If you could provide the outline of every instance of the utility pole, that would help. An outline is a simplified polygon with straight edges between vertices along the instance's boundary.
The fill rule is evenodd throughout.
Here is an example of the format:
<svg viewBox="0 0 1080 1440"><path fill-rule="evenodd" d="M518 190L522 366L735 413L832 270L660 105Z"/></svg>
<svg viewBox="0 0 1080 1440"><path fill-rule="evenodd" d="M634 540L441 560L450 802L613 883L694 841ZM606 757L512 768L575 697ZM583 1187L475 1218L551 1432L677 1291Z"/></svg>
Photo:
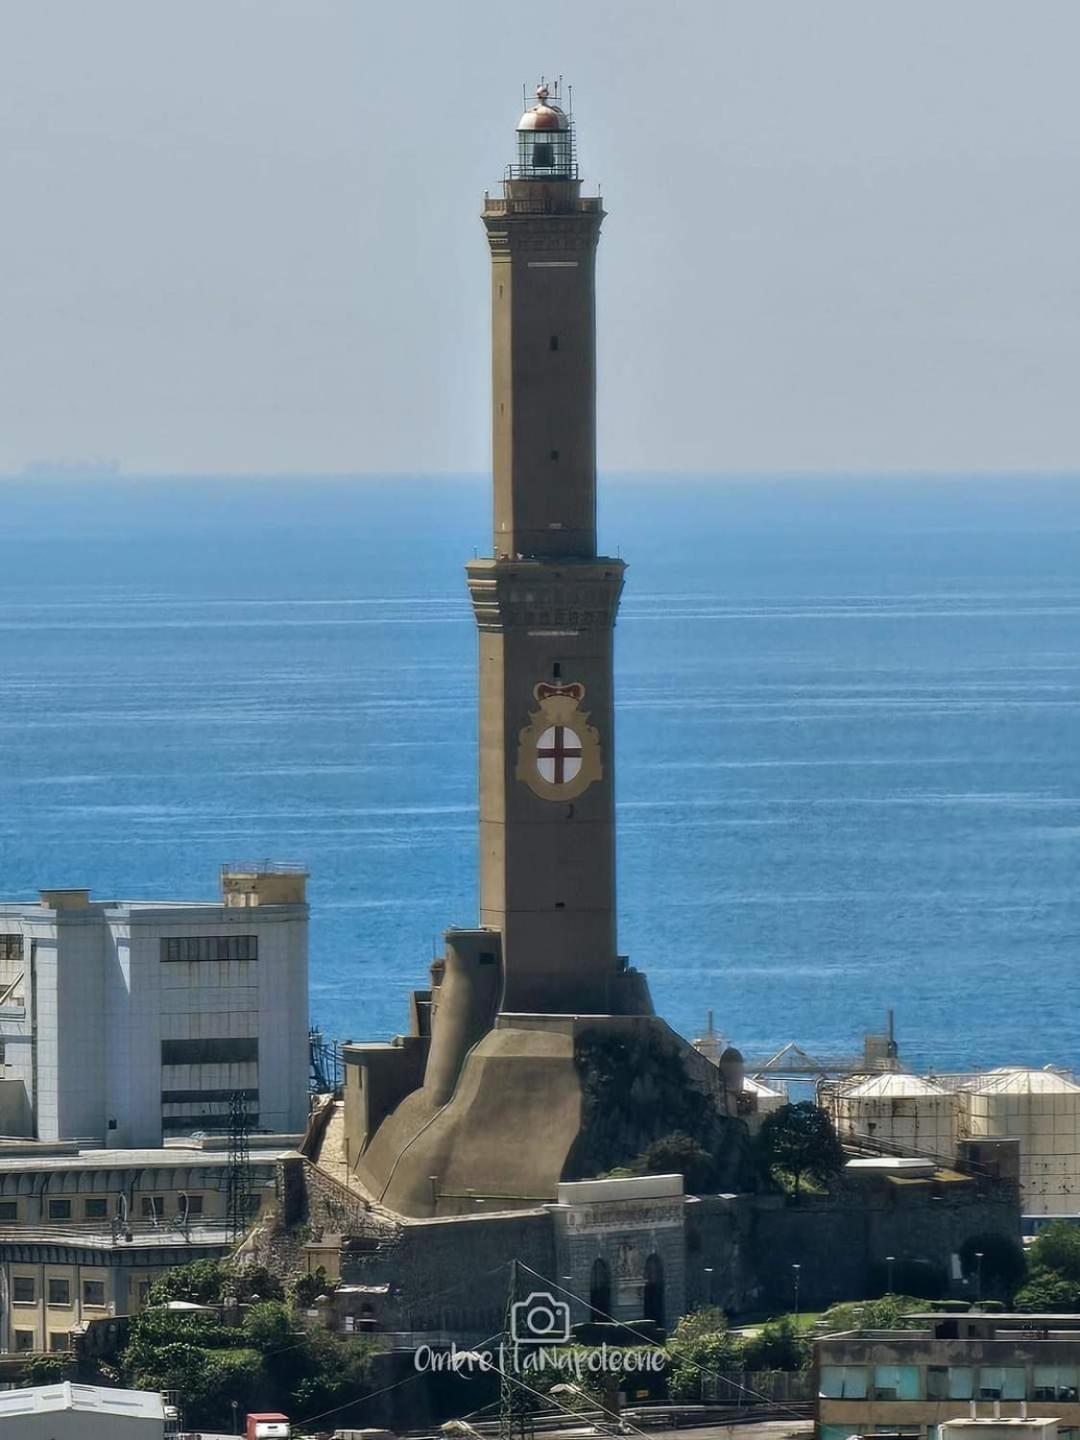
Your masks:
<svg viewBox="0 0 1080 1440"><path fill-rule="evenodd" d="M226 1217L230 1242L235 1245L244 1237L250 1222L253 1196L249 1147L250 1121L246 1097L243 1091L233 1091L230 1097L229 1120L229 1150L226 1180Z"/></svg>
<svg viewBox="0 0 1080 1440"><path fill-rule="evenodd" d="M517 1382L513 1372L517 1367L518 1343L516 1334L515 1311L519 1298L519 1262L515 1258L511 1263L509 1286L499 1353L500 1367L499 1440L532 1440L533 1432L531 1397Z"/></svg>

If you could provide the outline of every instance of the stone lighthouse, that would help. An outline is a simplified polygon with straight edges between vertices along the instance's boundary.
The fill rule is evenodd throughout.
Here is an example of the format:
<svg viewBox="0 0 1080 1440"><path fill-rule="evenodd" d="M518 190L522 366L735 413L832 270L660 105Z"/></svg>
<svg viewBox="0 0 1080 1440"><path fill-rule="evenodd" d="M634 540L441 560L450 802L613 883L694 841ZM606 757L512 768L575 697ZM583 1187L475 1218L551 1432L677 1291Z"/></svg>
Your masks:
<svg viewBox="0 0 1080 1440"><path fill-rule="evenodd" d="M510 1011L607 1011L641 1007L644 998L621 982L616 952L613 703L613 633L624 568L620 560L598 556L596 539L595 258L603 212L599 197L581 195L571 118L543 85L517 127L517 154L498 197L487 197L483 217L491 252L493 477L493 558L472 563L467 573L479 632L480 750L480 922L502 935L503 1008Z"/></svg>
<svg viewBox="0 0 1080 1440"><path fill-rule="evenodd" d="M737 1174L742 1134L718 1070L654 1015L645 977L618 955L616 932L614 777L613 633L625 566L596 550L595 259L604 214L599 197L581 194L572 117L543 84L516 127L516 154L497 196L487 196L482 216L491 252L493 476L493 553L468 565L466 573L479 635L479 926L446 932L444 954L431 966L431 986L413 994L409 1032L389 1044L345 1046L347 1154L359 1181L374 1199L409 1216L469 1214L477 1204L511 1209L554 1199L559 1181L590 1176L631 1160L654 1139L679 1129L694 1134Z"/></svg>

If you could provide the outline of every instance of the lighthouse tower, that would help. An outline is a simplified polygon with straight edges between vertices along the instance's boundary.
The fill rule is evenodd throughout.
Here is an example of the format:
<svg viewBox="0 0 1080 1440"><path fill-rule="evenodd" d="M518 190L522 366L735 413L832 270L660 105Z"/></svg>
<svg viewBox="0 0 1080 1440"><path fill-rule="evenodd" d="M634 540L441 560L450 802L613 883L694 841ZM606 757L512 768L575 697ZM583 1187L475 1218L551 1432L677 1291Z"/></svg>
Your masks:
<svg viewBox="0 0 1080 1440"><path fill-rule="evenodd" d="M545 85L517 126L517 154L498 197L487 197L483 217L491 252L493 475L493 557L469 564L468 577L479 633L481 925L502 934L502 1010L605 1013L625 1007L616 952L614 810L613 633L624 568L621 561L596 555L595 258L603 212L599 197L581 195L572 120Z"/></svg>
<svg viewBox="0 0 1080 1440"><path fill-rule="evenodd" d="M376 1201L409 1216L472 1214L480 1196L501 1210L555 1199L560 1181L599 1174L630 1161L659 1136L681 1129L697 1136L738 1180L741 1139L719 1070L654 1015L645 978L618 956L616 939L613 693L613 634L624 569L622 561L597 554L595 443L595 257L603 213L599 197L581 195L572 118L543 85L517 126L517 152L498 196L486 198L483 216L491 253L493 474L493 553L468 565L467 575L479 636L480 918L476 928L447 930L444 952L431 966L431 989L414 992L410 1032L391 1043L344 1046L347 1148L358 1182Z"/></svg>

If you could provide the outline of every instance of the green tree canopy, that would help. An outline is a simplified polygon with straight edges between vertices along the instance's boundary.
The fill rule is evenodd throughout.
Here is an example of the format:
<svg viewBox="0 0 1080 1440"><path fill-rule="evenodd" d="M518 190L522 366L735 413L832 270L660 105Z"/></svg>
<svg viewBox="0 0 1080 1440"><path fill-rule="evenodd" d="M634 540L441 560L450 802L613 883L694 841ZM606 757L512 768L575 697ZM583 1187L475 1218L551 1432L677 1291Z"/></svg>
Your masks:
<svg viewBox="0 0 1080 1440"><path fill-rule="evenodd" d="M692 1193L707 1193L717 1188L719 1176L717 1164L708 1151L694 1138L683 1132L675 1131L652 1142L633 1162L631 1169L634 1174L683 1174L686 1191Z"/></svg>
<svg viewBox="0 0 1080 1440"><path fill-rule="evenodd" d="M845 1161L844 1152L832 1122L827 1113L811 1101L784 1105L767 1115L757 1137L757 1152L763 1168L774 1178L780 1173L790 1176L793 1182L794 1196L798 1199L803 1178L808 1177L826 1185L841 1170Z"/></svg>

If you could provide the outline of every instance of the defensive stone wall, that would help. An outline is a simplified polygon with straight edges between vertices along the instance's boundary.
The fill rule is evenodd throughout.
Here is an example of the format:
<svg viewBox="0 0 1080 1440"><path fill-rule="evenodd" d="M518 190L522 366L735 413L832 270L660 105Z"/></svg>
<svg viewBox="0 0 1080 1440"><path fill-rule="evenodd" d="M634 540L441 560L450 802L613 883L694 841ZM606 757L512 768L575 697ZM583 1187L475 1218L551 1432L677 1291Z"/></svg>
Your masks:
<svg viewBox="0 0 1080 1440"><path fill-rule="evenodd" d="M1019 1205L1015 1187L1002 1184L960 1186L937 1194L921 1188L913 1195L886 1185L877 1190L804 1197L796 1205L786 1196L705 1196L688 1213L688 1305L712 1303L736 1312L793 1308L795 1269L799 1265L799 1302L805 1308L821 1308L836 1300L858 1298L871 1292L890 1255L898 1262L925 1261L945 1272L967 1238L992 1234L1019 1242Z"/></svg>
<svg viewBox="0 0 1080 1440"><path fill-rule="evenodd" d="M393 1246L345 1248L342 1255L342 1283L388 1289L380 1320L382 1329L415 1332L435 1332L459 1338L496 1336L502 1331L509 1292L511 1263L515 1259L541 1275L557 1280L553 1226L549 1212L538 1210L448 1219L404 1222ZM525 1298L535 1278L522 1271L519 1284L520 1298Z"/></svg>

